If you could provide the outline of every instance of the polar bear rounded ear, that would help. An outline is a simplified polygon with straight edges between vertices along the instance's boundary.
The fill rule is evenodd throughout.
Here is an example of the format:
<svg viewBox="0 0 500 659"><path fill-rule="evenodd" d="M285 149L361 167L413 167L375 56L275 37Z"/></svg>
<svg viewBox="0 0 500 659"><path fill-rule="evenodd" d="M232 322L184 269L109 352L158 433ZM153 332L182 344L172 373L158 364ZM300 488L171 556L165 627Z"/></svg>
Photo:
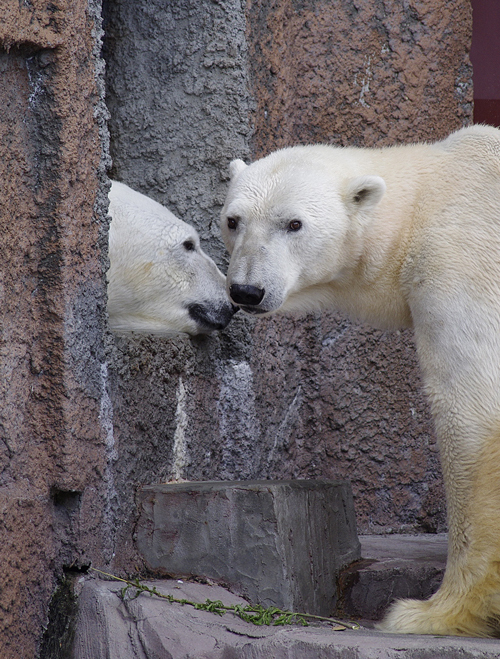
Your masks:
<svg viewBox="0 0 500 659"><path fill-rule="evenodd" d="M229 166L229 171L231 180L235 179L243 170L247 168L247 165L240 159L236 159L231 162Z"/></svg>
<svg viewBox="0 0 500 659"><path fill-rule="evenodd" d="M378 176L361 176L351 180L348 184L345 195L345 202L349 209L355 212L359 210L368 210L376 206L382 198L386 190L386 185L384 179Z"/></svg>

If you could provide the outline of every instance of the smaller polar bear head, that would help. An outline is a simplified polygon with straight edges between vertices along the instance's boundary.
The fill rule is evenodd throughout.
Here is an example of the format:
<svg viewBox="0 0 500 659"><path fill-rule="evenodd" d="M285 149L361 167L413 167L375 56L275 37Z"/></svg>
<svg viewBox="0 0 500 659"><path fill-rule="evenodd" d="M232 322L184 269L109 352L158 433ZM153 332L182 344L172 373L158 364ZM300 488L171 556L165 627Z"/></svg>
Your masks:
<svg viewBox="0 0 500 659"><path fill-rule="evenodd" d="M184 331L193 335L223 329L230 321L235 311L226 294L225 278L212 260L201 249L198 235L194 228L179 219L162 205L121 183L113 182L109 194L111 222L109 234L108 311L110 328L116 332L151 333L165 335Z"/></svg>
<svg viewBox="0 0 500 659"><path fill-rule="evenodd" d="M340 153L342 149L318 145L282 149L248 166L239 159L230 164L231 181L221 216L221 231L231 259L227 275L227 288L232 301L249 314L266 314L278 311L302 311L324 306L324 285L343 278L358 260L362 233L372 210L382 198L386 187L382 177L356 174L355 162L349 163L349 156L339 163L332 159L332 151Z"/></svg>

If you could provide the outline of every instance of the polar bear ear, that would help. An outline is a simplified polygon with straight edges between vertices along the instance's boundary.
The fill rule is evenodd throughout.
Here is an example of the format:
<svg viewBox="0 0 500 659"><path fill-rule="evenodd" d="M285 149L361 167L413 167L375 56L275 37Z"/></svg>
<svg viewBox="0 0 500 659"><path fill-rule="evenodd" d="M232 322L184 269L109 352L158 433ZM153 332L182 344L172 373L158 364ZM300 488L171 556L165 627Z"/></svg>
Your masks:
<svg viewBox="0 0 500 659"><path fill-rule="evenodd" d="M236 159L231 162L229 166L229 171L231 180L235 179L247 166L241 159Z"/></svg>
<svg viewBox="0 0 500 659"><path fill-rule="evenodd" d="M361 210L368 210L376 206L382 198L386 190L385 180L378 176L360 176L349 181L345 194L345 202L349 209L354 212Z"/></svg>

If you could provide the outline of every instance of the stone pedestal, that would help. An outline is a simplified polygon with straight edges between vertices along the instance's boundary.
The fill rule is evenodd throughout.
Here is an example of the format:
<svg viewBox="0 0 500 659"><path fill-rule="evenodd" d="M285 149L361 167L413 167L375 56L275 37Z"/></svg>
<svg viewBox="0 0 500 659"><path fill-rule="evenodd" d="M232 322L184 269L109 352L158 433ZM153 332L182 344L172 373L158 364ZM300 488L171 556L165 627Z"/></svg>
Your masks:
<svg viewBox="0 0 500 659"><path fill-rule="evenodd" d="M199 576L220 583L255 603L321 615L330 615L336 603L336 579L341 569L360 557L360 547L356 531L353 501L350 485L345 482L301 481L193 482L143 487L139 495L140 516L136 534L137 545L150 568L159 574L177 577Z"/></svg>

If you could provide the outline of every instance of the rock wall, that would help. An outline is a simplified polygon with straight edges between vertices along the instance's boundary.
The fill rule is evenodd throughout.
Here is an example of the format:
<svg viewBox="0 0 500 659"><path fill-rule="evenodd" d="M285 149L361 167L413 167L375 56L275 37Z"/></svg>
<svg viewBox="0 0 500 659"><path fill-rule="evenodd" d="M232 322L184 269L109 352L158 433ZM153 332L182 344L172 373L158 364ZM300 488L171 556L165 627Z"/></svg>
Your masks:
<svg viewBox="0 0 500 659"><path fill-rule="evenodd" d="M319 1L191 2L166 4L157 0L120 1L104 2L107 91L114 176L163 203L200 230L205 248L223 268L228 259L219 238L218 217L227 184L227 165L235 156L249 161L276 148L303 142L324 142L373 146L440 138L472 120L472 73L468 55L471 33L471 12L468 0L421 2ZM143 483L165 482L172 479L349 478L354 488L359 527L364 532L438 531L445 529L445 504L437 451L428 409L422 396L411 332L376 332L329 313L296 319L276 318L251 321L238 315L223 333L204 339L117 338L110 364L117 459L116 486L124 519L135 519L134 488ZM130 547L117 557L117 565L127 566L133 554L127 521L121 545Z"/></svg>
<svg viewBox="0 0 500 659"><path fill-rule="evenodd" d="M39 656L42 632L48 623L49 602L64 569L73 570L94 561L104 563L112 558L108 529L114 526L107 509L105 401L105 358L103 336L105 328L105 287L102 251L106 244L104 166L102 155L106 132L98 38L100 22L100 3L34 0L23 4L13 0L2 4L0 27L0 196L1 263L0 382L0 614L0 656L4 659Z"/></svg>

